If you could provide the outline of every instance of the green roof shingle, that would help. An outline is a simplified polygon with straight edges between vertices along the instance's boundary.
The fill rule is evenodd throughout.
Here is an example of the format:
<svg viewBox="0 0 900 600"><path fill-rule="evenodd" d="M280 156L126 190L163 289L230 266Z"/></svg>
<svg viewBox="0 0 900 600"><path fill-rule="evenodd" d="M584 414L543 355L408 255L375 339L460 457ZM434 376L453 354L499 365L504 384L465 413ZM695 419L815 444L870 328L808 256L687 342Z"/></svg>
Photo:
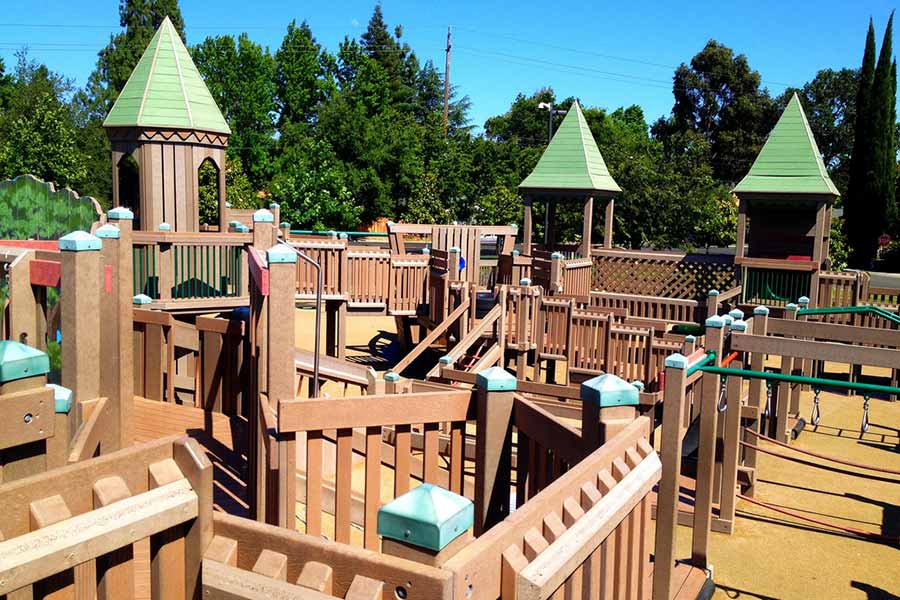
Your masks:
<svg viewBox="0 0 900 600"><path fill-rule="evenodd" d="M580 105L575 101L531 174L520 183L519 190L523 192L583 192L587 193L598 192L608 195L622 191L611 175L599 150L582 112Z"/></svg>
<svg viewBox="0 0 900 600"><path fill-rule="evenodd" d="M171 21L166 16L141 57L104 122L104 127L161 127L208 131L217 133L230 134L231 130L210 93Z"/></svg>
<svg viewBox="0 0 900 600"><path fill-rule="evenodd" d="M840 196L839 192L829 177L798 96L795 92L770 134L748 173L734 189L734 193L797 194L806 194Z"/></svg>

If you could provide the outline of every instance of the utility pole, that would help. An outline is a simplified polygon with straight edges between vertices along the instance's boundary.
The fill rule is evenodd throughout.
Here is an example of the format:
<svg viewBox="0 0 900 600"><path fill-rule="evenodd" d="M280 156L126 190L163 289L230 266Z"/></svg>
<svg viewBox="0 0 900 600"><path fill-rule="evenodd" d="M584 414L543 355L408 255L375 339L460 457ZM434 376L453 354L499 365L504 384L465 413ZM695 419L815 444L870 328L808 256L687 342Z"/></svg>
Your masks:
<svg viewBox="0 0 900 600"><path fill-rule="evenodd" d="M444 123L444 131L446 136L448 132L449 107L450 89L450 72L451 50L451 26L448 26L445 65L445 80L443 117Z"/></svg>

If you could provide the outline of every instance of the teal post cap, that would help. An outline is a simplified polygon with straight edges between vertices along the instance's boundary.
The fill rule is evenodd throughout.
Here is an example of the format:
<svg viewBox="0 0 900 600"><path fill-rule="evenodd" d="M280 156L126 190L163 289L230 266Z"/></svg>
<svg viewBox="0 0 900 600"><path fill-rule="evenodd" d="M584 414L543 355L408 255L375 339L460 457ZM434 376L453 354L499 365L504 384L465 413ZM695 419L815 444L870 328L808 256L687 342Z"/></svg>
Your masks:
<svg viewBox="0 0 900 600"><path fill-rule="evenodd" d="M744 319L745 313L741 310L736 308L727 313L735 320L740 320Z"/></svg>
<svg viewBox="0 0 900 600"><path fill-rule="evenodd" d="M241 225L240 221L236 220L232 220L230 221L229 222L229 226L234 227Z"/></svg>
<svg viewBox="0 0 900 600"><path fill-rule="evenodd" d="M290 223L288 222L281 222L279 226L280 228L285 229L290 229Z"/></svg>
<svg viewBox="0 0 900 600"><path fill-rule="evenodd" d="M748 326L745 320L736 320L731 324L731 328L733 331L744 332L747 330Z"/></svg>
<svg viewBox="0 0 900 600"><path fill-rule="evenodd" d="M159 224L159 228L158 226L159 231L171 231L171 225L168 223L164 222Z"/></svg>
<svg viewBox="0 0 900 600"><path fill-rule="evenodd" d="M445 355L439 358L439 364L444 365L450 365L454 363L455 359L449 355Z"/></svg>
<svg viewBox="0 0 900 600"><path fill-rule="evenodd" d="M134 305L146 305L152 303L152 299L147 295L143 294L134 295L132 300Z"/></svg>
<svg viewBox="0 0 900 600"><path fill-rule="evenodd" d="M429 255L430 255L431 251L432 250L428 247L424 247L422 250L422 254Z"/></svg>
<svg viewBox="0 0 900 600"><path fill-rule="evenodd" d="M109 223L100 226L95 233L96 237L103 239L120 239L120 231L118 227Z"/></svg>
<svg viewBox="0 0 900 600"><path fill-rule="evenodd" d="M761 305L756 307L753 310L753 314L757 316L765 316L769 314L769 308Z"/></svg>
<svg viewBox="0 0 900 600"><path fill-rule="evenodd" d="M269 264L293 263L297 263L297 255L294 250L281 244L277 244L267 250L267 260Z"/></svg>
<svg viewBox="0 0 900 600"><path fill-rule="evenodd" d="M519 227L517 223L514 223L510 224L510 227L514 229L518 229L518 227Z"/></svg>
<svg viewBox="0 0 900 600"><path fill-rule="evenodd" d="M344 240L349 238L348 234L346 232L342 232L338 235L339 239L340 239Z"/></svg>
<svg viewBox="0 0 900 600"><path fill-rule="evenodd" d="M269 205L269 209L272 210L278 209L280 208L280 204L276 202L271 202Z"/></svg>
<svg viewBox="0 0 900 600"><path fill-rule="evenodd" d="M226 201L225 206L230 209L232 206L230 202Z"/></svg>
<svg viewBox="0 0 900 600"><path fill-rule="evenodd" d="M725 326L725 319L719 316L715 315L705 320L705 327L710 328L721 328Z"/></svg>
<svg viewBox="0 0 900 600"><path fill-rule="evenodd" d="M249 233L250 229L245 225L238 223L235 227L235 231L241 233Z"/></svg>
<svg viewBox="0 0 900 600"><path fill-rule="evenodd" d="M99 251L102 247L102 241L97 237L85 231L75 231L62 237L58 241L60 251Z"/></svg>
<svg viewBox="0 0 900 600"><path fill-rule="evenodd" d="M253 213L252 219L254 223L274 223L274 216L272 212L268 210L263 208L258 210Z"/></svg>
<svg viewBox="0 0 900 600"><path fill-rule="evenodd" d="M790 303L785 306L786 311L787 310L792 310L790 311L797 310L798 310L798 305L794 303Z"/></svg>
<svg viewBox="0 0 900 600"><path fill-rule="evenodd" d="M395 382L400 380L400 375L392 371L390 371L384 374L384 381L391 382Z"/></svg>
<svg viewBox="0 0 900 600"><path fill-rule="evenodd" d="M639 404L639 390L633 385L613 374L604 374L588 380L580 385L580 394L582 402L589 402L600 408L619 406L635 406Z"/></svg>
<svg viewBox="0 0 900 600"><path fill-rule="evenodd" d="M802 296L798 299L797 303L800 305L805 306L809 304L810 303L810 299L806 296Z"/></svg>
<svg viewBox="0 0 900 600"><path fill-rule="evenodd" d="M479 388L489 392L510 391L515 391L517 388L517 378L501 367L497 366L493 366L477 374L476 379L476 386Z"/></svg>
<svg viewBox="0 0 900 600"><path fill-rule="evenodd" d="M553 252L551 255L551 259L558 260L558 259L562 259L563 257L562 253L558 252Z"/></svg>
<svg viewBox="0 0 900 600"><path fill-rule="evenodd" d="M108 219L125 220L134 220L134 213L129 209L125 207L120 206L112 209L108 211L107 215Z"/></svg>
<svg viewBox="0 0 900 600"><path fill-rule="evenodd" d="M511 251L511 255L514 256L518 256L520 255L520 251L516 249L514 249Z"/></svg>
<svg viewBox="0 0 900 600"><path fill-rule="evenodd" d="M395 222L389 220L388 222L387 220L387 225L389 228L394 226L395 224Z"/></svg>
<svg viewBox="0 0 900 600"><path fill-rule="evenodd" d="M726 314L721 317L724 322L725 325L730 327L734 321L735 319L730 314Z"/></svg>
<svg viewBox="0 0 900 600"><path fill-rule="evenodd" d="M712 289L708 291L708 296L711 297L715 297L720 295L720 293L718 290Z"/></svg>
<svg viewBox="0 0 900 600"><path fill-rule="evenodd" d="M675 353L666 357L664 362L664 366L668 368L671 367L671 368L686 369L688 364L687 357L679 353Z"/></svg>
<svg viewBox="0 0 900 600"><path fill-rule="evenodd" d="M70 389L57 384L50 383L46 385L53 390L54 395L55 411L56 414L68 414L71 408L73 392Z"/></svg>
<svg viewBox="0 0 900 600"><path fill-rule="evenodd" d="M332 238L334 238L337 236L337 232L334 230L329 230L327 233L328 236Z"/></svg>
<svg viewBox="0 0 900 600"><path fill-rule="evenodd" d="M448 249L448 251L451 253L461 253L461 249L458 247L454 246Z"/></svg>
<svg viewBox="0 0 900 600"><path fill-rule="evenodd" d="M531 283L531 279L527 278L523 278L521 279L520 280L519 285L524 286L530 286L532 282Z"/></svg>
<svg viewBox="0 0 900 600"><path fill-rule="evenodd" d="M25 344L11 340L0 341L0 383L6 383L15 380L47 374L50 369L49 358L46 353Z"/></svg>
<svg viewBox="0 0 900 600"><path fill-rule="evenodd" d="M646 388L645 387L644 383L638 380L631 381L631 385L635 387L638 391L638 392L642 392Z"/></svg>
<svg viewBox="0 0 900 600"><path fill-rule="evenodd" d="M684 341L690 343L695 343L696 341L696 337L693 335L687 335L686 337L685 335Z"/></svg>
<svg viewBox="0 0 900 600"><path fill-rule="evenodd" d="M439 552L451 542L470 529L474 523L474 505L471 500L430 483L425 483L391 501L379 509L377 520L377 534L383 537L396 540L435 552Z"/></svg>

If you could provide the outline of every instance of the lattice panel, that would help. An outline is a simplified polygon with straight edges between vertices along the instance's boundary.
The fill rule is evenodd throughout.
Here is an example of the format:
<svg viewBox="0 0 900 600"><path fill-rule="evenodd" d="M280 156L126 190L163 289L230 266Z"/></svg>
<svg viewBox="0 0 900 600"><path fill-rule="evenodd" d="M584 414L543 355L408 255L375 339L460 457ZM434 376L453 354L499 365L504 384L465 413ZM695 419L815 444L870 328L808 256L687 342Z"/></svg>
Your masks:
<svg viewBox="0 0 900 600"><path fill-rule="evenodd" d="M719 261L706 256L698 257L685 256L679 259L651 257L645 254L637 254L633 256L594 256L592 283L592 289L617 293L688 299L703 299L710 289L728 290L736 285L737 269L728 256Z"/></svg>

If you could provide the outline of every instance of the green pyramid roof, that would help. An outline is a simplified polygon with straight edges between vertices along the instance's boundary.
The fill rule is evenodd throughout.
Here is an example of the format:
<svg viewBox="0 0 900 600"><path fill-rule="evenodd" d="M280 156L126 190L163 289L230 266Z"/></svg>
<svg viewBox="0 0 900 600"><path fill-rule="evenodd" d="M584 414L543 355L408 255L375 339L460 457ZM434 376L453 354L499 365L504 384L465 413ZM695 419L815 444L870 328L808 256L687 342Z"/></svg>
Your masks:
<svg viewBox="0 0 900 600"><path fill-rule="evenodd" d="M747 175L733 190L737 193L802 194L813 194L839 196L839 192L829 177L798 96L795 92L768 138Z"/></svg>
<svg viewBox="0 0 900 600"><path fill-rule="evenodd" d="M533 171L519 186L520 191L561 193L570 192L601 192L608 195L622 191L610 174L582 112L580 105L575 101Z"/></svg>
<svg viewBox="0 0 900 600"><path fill-rule="evenodd" d="M105 127L137 126L144 127L162 127L208 131L218 133L231 134L230 129L171 21L166 16L152 39L125 85L104 123Z"/></svg>

